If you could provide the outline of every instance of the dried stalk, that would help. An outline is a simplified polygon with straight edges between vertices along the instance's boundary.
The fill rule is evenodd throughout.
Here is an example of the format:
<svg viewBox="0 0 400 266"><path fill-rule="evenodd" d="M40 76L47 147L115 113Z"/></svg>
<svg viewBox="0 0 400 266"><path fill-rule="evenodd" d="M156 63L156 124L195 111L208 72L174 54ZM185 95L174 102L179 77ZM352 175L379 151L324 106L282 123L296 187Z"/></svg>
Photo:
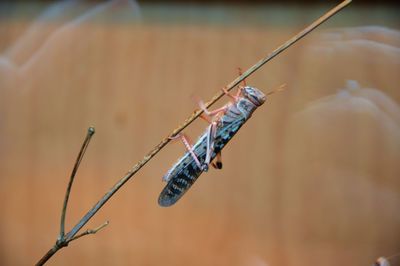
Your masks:
<svg viewBox="0 0 400 266"><path fill-rule="evenodd" d="M94 229L88 229L84 232L80 234L76 235L72 237L66 237L65 232L65 221L66 213L68 202L72 187L75 176L85 153L91 139L95 132L95 130L93 127L89 127L88 131L77 158L75 162L74 167L70 176L69 182L67 187L65 196L61 215L60 228L60 232L55 245L42 257L36 265L42 265L50 258L60 249L67 246L70 242L87 235L96 233L108 225L109 222L107 221L101 225Z"/></svg>
<svg viewBox="0 0 400 266"><path fill-rule="evenodd" d="M89 127L87 134L80 151L77 158L73 169L70 177L69 184L68 184L65 197L61 216L60 228L60 232L59 236L58 241L62 241L64 239L65 235L65 220L67 207L70 194L73 182L77 171L83 158L92 136L94 135L95 131L93 127Z"/></svg>
<svg viewBox="0 0 400 266"><path fill-rule="evenodd" d="M170 142L171 138L175 136L183 130L202 114L202 110L198 109L191 114L183 123L175 129L157 145L140 161L134 166L93 206L69 232L62 237L61 238L63 231L60 232L60 236L53 248L46 253L36 265L42 265L56 253L60 249L68 245L69 242L82 236L95 233L109 223L107 223L97 228L98 230L87 231L77 236L76 235L82 228L97 212L122 186L147 163L162 149ZM251 67L224 88L229 91L236 87L241 82L263 66L266 63L271 60L289 47L308 34L335 14L345 7L350 4L351 0L346 0L332 9L301 31ZM221 90L209 101L204 105L208 108L219 100L225 93ZM67 197L64 206L65 210L68 199ZM64 230L64 225L62 224L60 229ZM63 216L65 220L65 213L63 208ZM69 182L72 185L73 180Z"/></svg>

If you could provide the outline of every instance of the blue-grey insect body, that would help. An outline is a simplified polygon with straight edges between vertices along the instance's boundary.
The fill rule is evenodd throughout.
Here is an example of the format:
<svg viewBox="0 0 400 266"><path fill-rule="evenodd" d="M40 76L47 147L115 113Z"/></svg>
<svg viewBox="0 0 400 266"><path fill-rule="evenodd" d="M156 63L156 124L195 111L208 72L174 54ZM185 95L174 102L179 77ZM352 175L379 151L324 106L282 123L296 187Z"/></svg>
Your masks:
<svg viewBox="0 0 400 266"><path fill-rule="evenodd" d="M239 97L232 103L227 104L224 113L216 122L216 128L213 136L213 148L208 156L213 160L218 153L222 150L229 141L249 118L256 109L265 102L266 98L265 94L253 87L246 86L242 88ZM206 171L208 167L199 167L190 152L186 152L172 167L164 177L163 179L168 182L159 197L158 201L159 205L166 207L175 204L198 178L202 172ZM203 165L206 160L208 148L210 135L206 130L199 138L192 148L193 153L197 156L199 162Z"/></svg>

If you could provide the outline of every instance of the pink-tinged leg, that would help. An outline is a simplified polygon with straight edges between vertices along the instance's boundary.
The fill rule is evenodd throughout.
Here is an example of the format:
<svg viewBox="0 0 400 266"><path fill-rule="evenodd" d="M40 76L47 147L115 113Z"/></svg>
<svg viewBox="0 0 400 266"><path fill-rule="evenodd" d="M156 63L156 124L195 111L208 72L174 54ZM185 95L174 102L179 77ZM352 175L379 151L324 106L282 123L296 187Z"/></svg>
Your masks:
<svg viewBox="0 0 400 266"><path fill-rule="evenodd" d="M209 111L206 107L203 101L201 100L200 99L198 103L200 108L204 113L205 114L209 117L215 116L216 115L227 110L228 106L226 105L222 107L212 111Z"/></svg>
<svg viewBox="0 0 400 266"><path fill-rule="evenodd" d="M209 165L211 161L211 157L213 152L214 152L214 143L216 136L217 126L217 122L213 122L209 127L208 129L207 136L207 148L206 155L205 164Z"/></svg>
<svg viewBox="0 0 400 266"><path fill-rule="evenodd" d="M224 93L226 95L232 99L234 103L237 102L240 96L243 89L243 87L247 87L245 78L242 82L243 84L243 86L239 86L239 88L236 94L234 95L233 95L224 87L221 89ZM238 68L239 74L240 77L242 75L242 71L240 67Z"/></svg>
<svg viewBox="0 0 400 266"><path fill-rule="evenodd" d="M238 71L240 77L243 73L242 70L239 66L238 69ZM243 83L243 87L246 87L247 86L245 78L242 82Z"/></svg>
<svg viewBox="0 0 400 266"><path fill-rule="evenodd" d="M204 165L201 164L198 158L194 152L193 151L193 147L190 143L188 139L185 135L181 133L173 137L171 137L169 138L173 140L179 138L180 138L184 144L186 149L190 153L196 164L200 169L204 169L205 168Z"/></svg>
<svg viewBox="0 0 400 266"><path fill-rule="evenodd" d="M212 122L211 118L205 114L203 112L200 116L200 118L201 118L209 124L213 123Z"/></svg>
<svg viewBox="0 0 400 266"><path fill-rule="evenodd" d="M241 95L242 91L244 88L245 87L239 87L239 88L235 96L236 100L238 100Z"/></svg>
<svg viewBox="0 0 400 266"><path fill-rule="evenodd" d="M234 101L232 102L236 102L238 98L238 95L232 95L224 86L221 90L223 91L225 95L226 95Z"/></svg>

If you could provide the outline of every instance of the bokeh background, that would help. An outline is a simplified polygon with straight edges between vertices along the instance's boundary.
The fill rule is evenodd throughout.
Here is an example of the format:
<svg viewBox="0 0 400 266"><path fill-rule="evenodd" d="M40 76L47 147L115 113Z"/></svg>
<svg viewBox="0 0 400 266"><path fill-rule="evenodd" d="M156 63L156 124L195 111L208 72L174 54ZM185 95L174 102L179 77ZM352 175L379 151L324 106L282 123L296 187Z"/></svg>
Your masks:
<svg viewBox="0 0 400 266"><path fill-rule="evenodd" d="M161 177L185 150L180 142L170 144L121 189L87 225L92 228L110 219L110 225L95 235L82 238L59 252L49 261L49 265L370 265L378 257L400 253L400 20L397 6L383 1L354 1L350 6L250 77L248 83L266 92L283 83L287 84L287 90L271 96L223 152L224 167L222 171L212 170L202 176L184 197L173 207L161 209L156 202L163 185ZM305 3L246 1L173 2L134 2L130 0L115 0L107 2L95 1L30 1L2 2L0 8L0 265L32 265L54 244L58 233L61 207L70 172L88 127L95 126L96 133L76 178L67 215L67 229L72 227L99 198L143 156L197 108L194 98L210 99L219 89L237 77L237 67L247 68L338 3L334 1L309 1ZM195 140L207 124L197 120L186 132Z"/></svg>

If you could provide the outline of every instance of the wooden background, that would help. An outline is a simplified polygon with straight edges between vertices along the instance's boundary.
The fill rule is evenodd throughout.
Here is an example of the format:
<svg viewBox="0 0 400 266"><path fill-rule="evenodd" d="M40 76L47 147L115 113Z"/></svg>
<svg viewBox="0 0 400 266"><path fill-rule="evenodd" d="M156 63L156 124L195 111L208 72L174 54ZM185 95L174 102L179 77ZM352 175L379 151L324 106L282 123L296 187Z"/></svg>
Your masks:
<svg viewBox="0 0 400 266"><path fill-rule="evenodd" d="M160 178L183 152L181 143L170 144L126 185L88 224L92 228L110 219L110 225L99 233L72 243L50 260L49 265L362 265L371 265L377 257L400 252L400 89L400 24L394 8L356 5L337 15L316 31L253 75L247 82L265 91L287 82L287 90L270 97L223 152L224 170L205 173L178 204L168 209L157 206L157 197L164 185ZM197 107L192 97L208 99L237 76L237 67L247 68L319 16L332 6L227 6L181 6L145 5L140 9L128 1L113 1L93 6L80 5L73 1L59 9L31 5L3 6L0 24L0 265L29 265L37 261L55 242L59 228L59 216L69 174L88 126L94 125L97 132L78 173L67 215L67 228L71 227L118 179ZM204 121L196 121L186 132L195 139L205 126Z"/></svg>

